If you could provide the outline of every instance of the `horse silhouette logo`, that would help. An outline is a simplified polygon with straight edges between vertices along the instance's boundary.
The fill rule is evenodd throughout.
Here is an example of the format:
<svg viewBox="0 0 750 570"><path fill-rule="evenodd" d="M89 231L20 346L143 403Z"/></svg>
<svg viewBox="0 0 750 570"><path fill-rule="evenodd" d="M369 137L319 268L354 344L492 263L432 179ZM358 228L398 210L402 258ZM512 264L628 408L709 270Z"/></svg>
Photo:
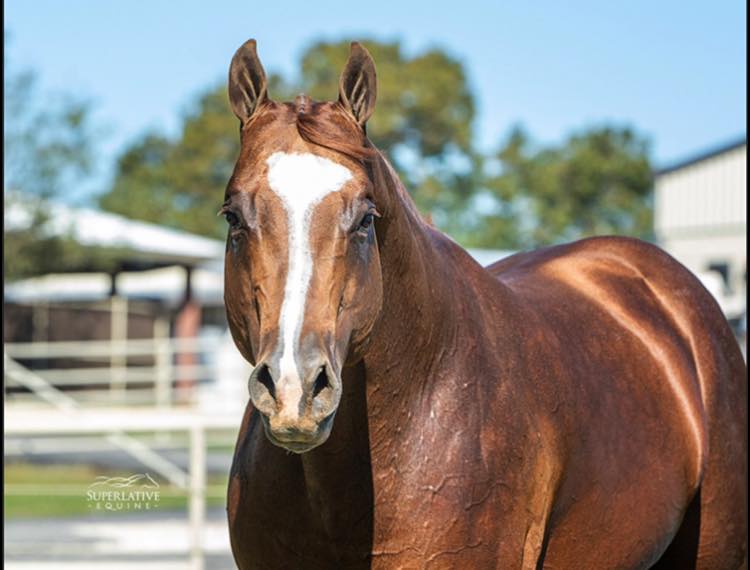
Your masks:
<svg viewBox="0 0 750 570"><path fill-rule="evenodd" d="M123 477L117 476L113 477L103 476L97 476L95 480L88 488L103 486L117 488L131 488L135 487L155 489L161 486L147 473L140 474L134 474L128 477Z"/></svg>

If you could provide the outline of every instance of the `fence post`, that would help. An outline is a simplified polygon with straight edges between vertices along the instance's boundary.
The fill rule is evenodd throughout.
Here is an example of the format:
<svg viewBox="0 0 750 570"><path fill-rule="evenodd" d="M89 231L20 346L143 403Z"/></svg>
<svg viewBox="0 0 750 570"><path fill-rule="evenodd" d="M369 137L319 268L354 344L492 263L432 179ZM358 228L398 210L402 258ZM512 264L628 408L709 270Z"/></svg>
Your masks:
<svg viewBox="0 0 750 570"><path fill-rule="evenodd" d="M169 322L167 318L159 316L154 320L154 338L155 350L154 354L156 371L154 385L154 393L156 405L161 408L168 408L171 404L171 399L172 355L169 332Z"/></svg>
<svg viewBox="0 0 750 570"><path fill-rule="evenodd" d="M206 451L205 426L198 420L190 429L190 486L189 509L190 544L190 562L191 570L204 570L203 542L202 530L205 522Z"/></svg>
<svg viewBox="0 0 750 570"><path fill-rule="evenodd" d="M50 322L50 306L49 302L45 301L40 303L36 303L32 305L32 321L31 342L48 342L50 339L50 332L49 328ZM36 366L42 368L49 368L50 363L49 359L41 359L36 362Z"/></svg>
<svg viewBox="0 0 750 570"><path fill-rule="evenodd" d="M111 345L110 368L110 394L112 402L122 399L124 400L126 385L127 362L126 347L128 332L128 305L127 298L117 295L113 295L110 300L110 339Z"/></svg>

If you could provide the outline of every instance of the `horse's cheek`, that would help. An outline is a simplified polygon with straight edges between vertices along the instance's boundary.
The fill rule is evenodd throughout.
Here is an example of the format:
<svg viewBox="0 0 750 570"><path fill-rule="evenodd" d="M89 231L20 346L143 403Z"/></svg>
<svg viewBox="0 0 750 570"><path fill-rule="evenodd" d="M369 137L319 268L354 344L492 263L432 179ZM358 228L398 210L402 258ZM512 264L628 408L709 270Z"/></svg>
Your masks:
<svg viewBox="0 0 750 570"><path fill-rule="evenodd" d="M356 285L359 298L359 311L357 327L361 334L369 334L382 309L383 299L382 278L378 248L371 244L368 253L367 263L363 266Z"/></svg>
<svg viewBox="0 0 750 570"><path fill-rule="evenodd" d="M347 338L343 339L344 334L338 335L340 341L345 340L347 345L345 349L347 363L351 363L358 360L381 311L383 299L382 288L382 278L378 250L374 243L370 245L366 260L356 266L358 270L350 272L350 277L346 285L345 295L349 309L348 314L344 315L342 326L339 330L346 333Z"/></svg>
<svg viewBox="0 0 750 570"><path fill-rule="evenodd" d="M258 330L257 323L253 323L254 313L250 310L254 302L251 294L238 288L236 281L228 274L225 283L225 303L227 320L232 337L238 349L245 359L252 363L255 362L255 354L258 344L257 334Z"/></svg>

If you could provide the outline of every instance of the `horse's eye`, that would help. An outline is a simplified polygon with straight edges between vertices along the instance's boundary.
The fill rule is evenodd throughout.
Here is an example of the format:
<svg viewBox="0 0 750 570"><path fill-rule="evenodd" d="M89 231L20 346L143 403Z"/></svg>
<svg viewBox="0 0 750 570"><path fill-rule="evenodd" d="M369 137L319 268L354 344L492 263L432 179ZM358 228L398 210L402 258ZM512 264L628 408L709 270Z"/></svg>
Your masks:
<svg viewBox="0 0 750 570"><path fill-rule="evenodd" d="M371 226L374 220L374 214L368 212L362 219L357 230L362 233L368 233Z"/></svg>
<svg viewBox="0 0 750 570"><path fill-rule="evenodd" d="M368 230L372 224L372 222L375 218L376 217L371 214L365 214L365 216L359 224L359 229L364 230Z"/></svg>
<svg viewBox="0 0 750 570"><path fill-rule="evenodd" d="M240 223L238 216L234 213L230 211L227 211L223 213L225 218L231 229L235 229L239 227Z"/></svg>

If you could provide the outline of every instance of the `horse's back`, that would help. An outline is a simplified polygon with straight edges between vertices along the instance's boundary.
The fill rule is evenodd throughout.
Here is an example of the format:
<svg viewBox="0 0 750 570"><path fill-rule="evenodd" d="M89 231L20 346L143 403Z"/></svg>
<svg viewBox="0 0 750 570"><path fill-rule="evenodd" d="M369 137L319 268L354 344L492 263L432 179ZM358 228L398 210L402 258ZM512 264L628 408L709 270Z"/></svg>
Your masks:
<svg viewBox="0 0 750 570"><path fill-rule="evenodd" d="M565 318L576 319L587 304L598 304L616 324L613 328L627 328L642 337L679 345L694 358L698 373L703 407L708 414L723 395L720 391L746 388L744 360L732 331L718 304L694 274L660 248L637 239L610 236L585 239L572 243L516 254L485 268L519 297L536 306L543 307L565 302Z"/></svg>
<svg viewBox="0 0 750 570"><path fill-rule="evenodd" d="M683 424L686 438L695 443L684 448L691 456L679 468L694 472L687 479L698 504L689 511L663 559L670 566L709 568L737 568L746 556L747 501L747 448L746 367L733 334L716 301L691 272L667 254L651 244L628 238L603 237L517 254L485 268L563 337L576 359L604 367L614 359L621 358L620 368L631 384L637 369L657 401L669 393L672 409L658 401L652 405L659 409L653 425L674 421ZM665 451L653 460L668 462L669 453ZM653 472L662 477L664 466L656 463ZM613 391L618 390L617 379L609 378ZM553 538L548 554L556 551Z"/></svg>

